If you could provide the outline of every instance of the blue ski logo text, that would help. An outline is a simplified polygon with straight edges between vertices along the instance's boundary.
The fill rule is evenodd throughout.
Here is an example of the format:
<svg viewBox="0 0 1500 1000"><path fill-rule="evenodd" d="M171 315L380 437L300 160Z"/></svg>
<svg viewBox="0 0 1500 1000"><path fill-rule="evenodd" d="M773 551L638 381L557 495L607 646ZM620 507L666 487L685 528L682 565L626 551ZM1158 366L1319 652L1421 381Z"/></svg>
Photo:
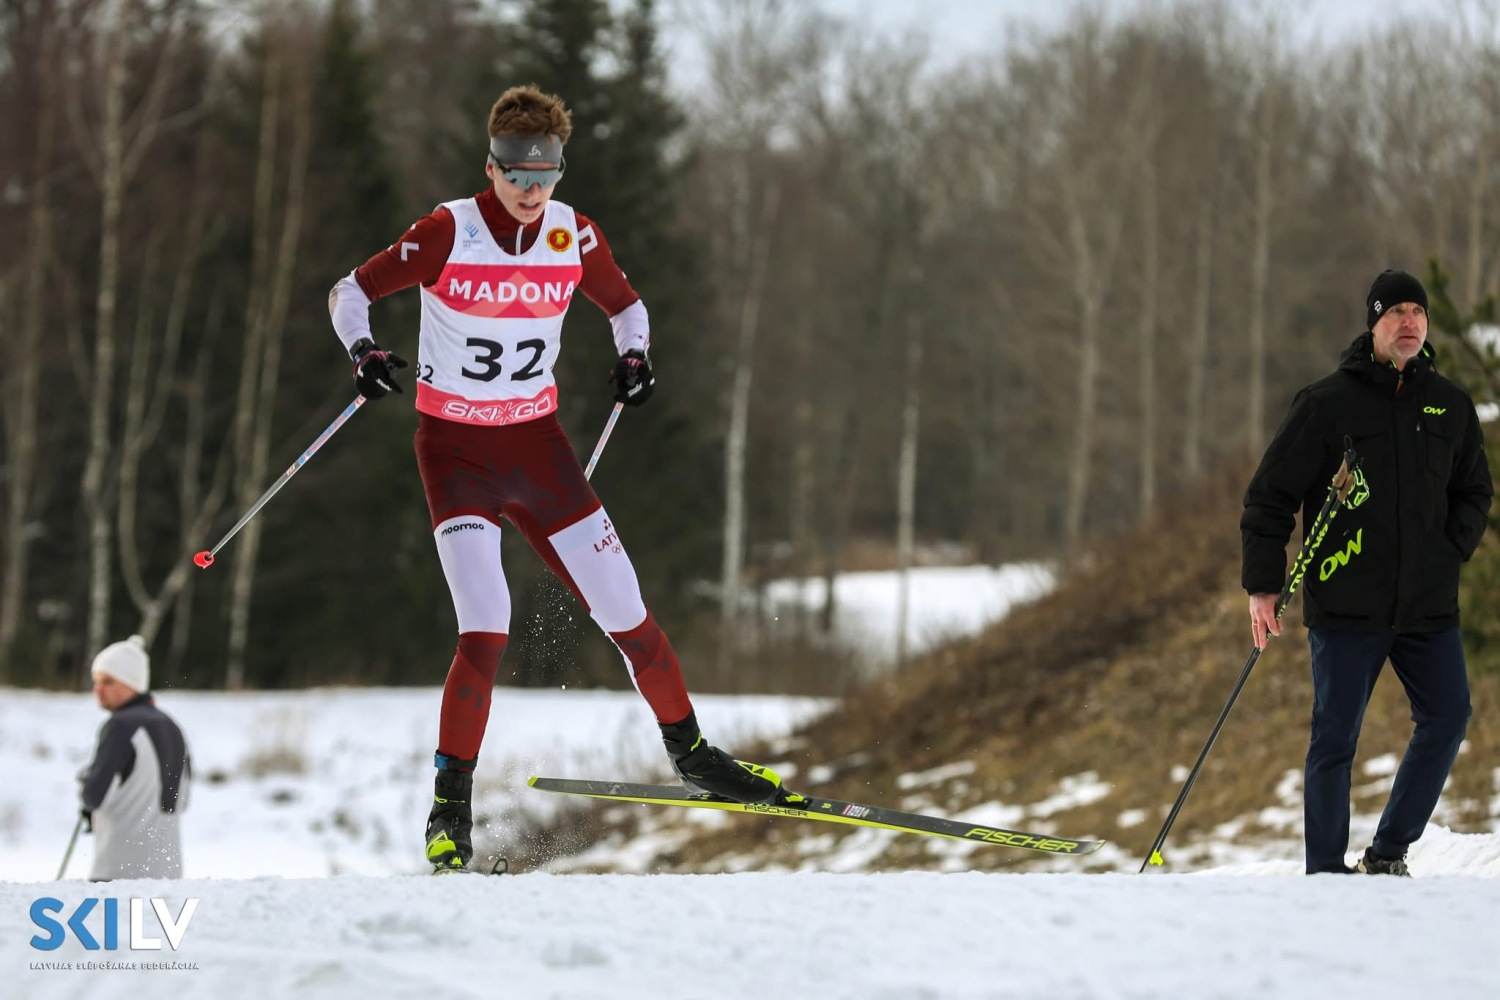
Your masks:
<svg viewBox="0 0 1500 1000"><path fill-rule="evenodd" d="M162 938L147 932L145 917L147 906L153 911L161 932L174 952L178 949L198 906L199 898L187 898L174 919L165 899L159 898L129 898L128 903L128 928L124 927L118 899L110 897L89 897L82 900L69 916L62 916L65 904L57 898L41 897L30 905L30 919L39 931L29 942L35 950L54 951L63 945L70 932L86 950L118 950L121 946L121 932L128 929L128 948L133 951L162 949ZM94 918L95 910L101 910L102 919Z"/></svg>

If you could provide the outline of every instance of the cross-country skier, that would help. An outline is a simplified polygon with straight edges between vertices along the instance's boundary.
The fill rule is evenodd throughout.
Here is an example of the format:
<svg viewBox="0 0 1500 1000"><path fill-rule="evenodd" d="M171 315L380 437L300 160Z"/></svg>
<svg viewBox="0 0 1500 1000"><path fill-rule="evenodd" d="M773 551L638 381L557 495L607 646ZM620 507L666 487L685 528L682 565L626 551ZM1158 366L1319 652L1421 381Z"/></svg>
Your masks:
<svg viewBox="0 0 1500 1000"><path fill-rule="evenodd" d="M493 686L510 630L511 605L501 565L501 519L510 520L616 644L630 664L635 684L654 712L673 766L689 787L738 801L766 803L782 793L775 772L738 760L704 741L672 645L644 603L619 533L590 486L557 417L555 366L564 316L577 290L608 314L619 356L612 375L618 401L635 407L647 401L654 388L647 310L618 267L597 224L551 196L565 171L563 150L571 131L570 113L561 99L528 85L504 92L490 110L486 187L476 195L444 203L335 285L329 298L333 325L354 363L358 391L371 400L402 389L394 375L407 361L375 344L367 318L370 302L414 285L420 286L421 318L415 381L418 416L415 449L440 559L457 613L458 643L444 689L439 727L434 802L426 825L426 857L437 869L462 868L472 858L470 797Z"/></svg>

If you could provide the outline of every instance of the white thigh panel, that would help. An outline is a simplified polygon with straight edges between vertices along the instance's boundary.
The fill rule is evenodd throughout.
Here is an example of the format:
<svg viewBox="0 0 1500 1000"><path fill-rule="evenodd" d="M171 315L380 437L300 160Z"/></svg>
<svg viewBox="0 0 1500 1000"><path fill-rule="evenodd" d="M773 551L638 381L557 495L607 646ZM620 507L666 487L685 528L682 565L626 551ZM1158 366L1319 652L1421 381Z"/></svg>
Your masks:
<svg viewBox="0 0 1500 1000"><path fill-rule="evenodd" d="M605 632L627 631L641 624L647 616L635 571L605 511L601 509L550 536L549 541L589 607L591 615Z"/></svg>
<svg viewBox="0 0 1500 1000"><path fill-rule="evenodd" d="M501 532L498 525L473 515L463 515L444 520L433 531L440 559L457 615L459 632L488 632L509 634L511 603L501 561Z"/></svg>

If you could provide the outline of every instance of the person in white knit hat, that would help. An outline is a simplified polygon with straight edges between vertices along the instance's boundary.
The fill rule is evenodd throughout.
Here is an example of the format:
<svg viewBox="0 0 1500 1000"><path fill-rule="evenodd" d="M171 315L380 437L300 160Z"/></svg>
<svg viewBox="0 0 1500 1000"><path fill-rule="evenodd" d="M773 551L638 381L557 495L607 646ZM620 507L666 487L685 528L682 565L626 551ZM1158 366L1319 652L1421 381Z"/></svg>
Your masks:
<svg viewBox="0 0 1500 1000"><path fill-rule="evenodd" d="M93 692L99 705L112 714L100 729L94 759L81 774L81 808L86 826L95 834L96 844L90 880L103 881L121 878L173 878L182 875L182 858L179 816L186 803L191 764L180 727L156 706L150 692L150 660L140 635L101 649L92 663Z"/></svg>

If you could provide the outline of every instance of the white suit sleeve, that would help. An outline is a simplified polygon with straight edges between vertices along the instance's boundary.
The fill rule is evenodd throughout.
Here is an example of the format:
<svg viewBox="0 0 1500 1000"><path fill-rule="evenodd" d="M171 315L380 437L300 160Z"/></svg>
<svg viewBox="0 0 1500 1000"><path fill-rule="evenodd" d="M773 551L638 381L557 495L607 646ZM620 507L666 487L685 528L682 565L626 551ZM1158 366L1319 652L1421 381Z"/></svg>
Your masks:
<svg viewBox="0 0 1500 1000"><path fill-rule="evenodd" d="M635 348L644 352L648 350L650 341L648 315L643 302L639 300L609 318L618 355L622 355Z"/></svg>
<svg viewBox="0 0 1500 1000"><path fill-rule="evenodd" d="M334 285L329 294L329 308L332 324L347 353L351 353L354 343L365 338L374 339L370 331L369 312L371 301L362 291L352 271Z"/></svg>

